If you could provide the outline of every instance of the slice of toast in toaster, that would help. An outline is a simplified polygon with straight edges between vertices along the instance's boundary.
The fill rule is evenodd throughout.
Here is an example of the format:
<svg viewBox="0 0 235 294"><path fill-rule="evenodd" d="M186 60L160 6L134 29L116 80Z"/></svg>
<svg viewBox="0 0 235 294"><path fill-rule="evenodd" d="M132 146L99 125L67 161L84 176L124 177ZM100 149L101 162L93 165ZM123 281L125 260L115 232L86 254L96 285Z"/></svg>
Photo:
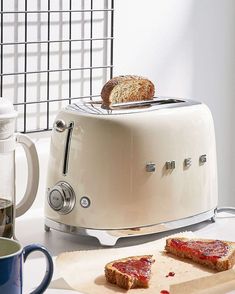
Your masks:
<svg viewBox="0 0 235 294"><path fill-rule="evenodd" d="M235 242L223 241L219 240L207 239L200 239L178 238L167 238L166 243L165 250L170 253L179 257L183 258L187 258L192 260L196 263L204 265L212 269L219 271L223 271L232 268L235 263Z"/></svg>
<svg viewBox="0 0 235 294"><path fill-rule="evenodd" d="M148 79L140 76L132 75L126 75L122 76L115 77L108 81L103 87L101 91L101 98L103 99L103 103L107 105L117 103L129 102L131 101L148 100L153 99L154 94L155 90L154 84Z"/></svg>
<svg viewBox="0 0 235 294"><path fill-rule="evenodd" d="M115 284L122 288L126 289L137 288L149 288L149 282L151 275L151 267L154 262L152 255L144 255L142 256L133 256L113 261L105 265L105 274L106 280L110 283Z"/></svg>

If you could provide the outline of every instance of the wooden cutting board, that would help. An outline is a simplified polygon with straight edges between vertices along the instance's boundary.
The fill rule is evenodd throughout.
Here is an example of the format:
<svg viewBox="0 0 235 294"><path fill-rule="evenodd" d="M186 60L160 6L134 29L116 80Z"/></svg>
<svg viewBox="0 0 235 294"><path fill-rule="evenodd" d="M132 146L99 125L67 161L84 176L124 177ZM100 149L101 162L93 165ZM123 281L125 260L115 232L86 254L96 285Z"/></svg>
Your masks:
<svg viewBox="0 0 235 294"><path fill-rule="evenodd" d="M105 264L113 260L135 255L147 255L152 254L156 262L152 266L152 276L150 282L150 287L147 289L132 289L127 292L130 293L147 293L158 294L162 290L169 290L171 284L176 284L203 277L215 274L216 272L195 264L190 261L183 261L164 252L165 238L151 242L145 243L140 245L121 248L102 249L96 250L69 252L60 254L56 260L56 266L61 276L72 288L86 294L103 294L126 293L127 291L116 286L106 282L104 274L104 268ZM192 232L187 232L176 235L183 237L195 237ZM170 277L166 277L169 272L174 272L176 276Z"/></svg>

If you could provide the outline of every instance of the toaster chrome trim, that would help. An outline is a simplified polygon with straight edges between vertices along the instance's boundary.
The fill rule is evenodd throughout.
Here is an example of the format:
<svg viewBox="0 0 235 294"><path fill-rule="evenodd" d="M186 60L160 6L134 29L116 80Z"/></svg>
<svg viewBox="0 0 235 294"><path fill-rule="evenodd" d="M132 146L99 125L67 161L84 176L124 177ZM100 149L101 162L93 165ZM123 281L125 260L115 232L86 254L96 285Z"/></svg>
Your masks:
<svg viewBox="0 0 235 294"><path fill-rule="evenodd" d="M109 115L128 114L158 110L161 109L189 106L201 104L201 103L197 101L177 98L171 97L155 97L151 100L147 100L137 101L125 103L119 103L109 106L103 105L101 100L97 101L84 100L79 102L68 105L65 109L68 111L83 113L94 115Z"/></svg>
<svg viewBox="0 0 235 294"><path fill-rule="evenodd" d="M160 223L153 225L136 228L132 228L115 230L101 230L85 228L81 227L77 227L64 224L54 221L48 218L45 218L45 231L50 231L50 228L63 232L78 235L92 236L98 239L101 245L108 246L114 246L118 239L125 237L141 236L168 231L188 226L193 225L210 219L214 223L217 210L217 208L189 217L173 221L166 222Z"/></svg>

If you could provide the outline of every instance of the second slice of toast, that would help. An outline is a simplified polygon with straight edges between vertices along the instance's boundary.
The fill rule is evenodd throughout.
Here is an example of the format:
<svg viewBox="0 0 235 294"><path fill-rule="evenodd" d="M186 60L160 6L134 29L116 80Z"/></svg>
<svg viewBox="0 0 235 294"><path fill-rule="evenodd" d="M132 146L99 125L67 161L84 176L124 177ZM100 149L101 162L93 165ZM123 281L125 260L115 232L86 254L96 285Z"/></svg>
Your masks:
<svg viewBox="0 0 235 294"><path fill-rule="evenodd" d="M204 265L212 269L219 271L223 271L232 268L235 263L235 242L223 241L219 240L207 239L200 239L178 238L167 238L166 243L165 250L179 257L183 258L187 258L192 260L196 263Z"/></svg>

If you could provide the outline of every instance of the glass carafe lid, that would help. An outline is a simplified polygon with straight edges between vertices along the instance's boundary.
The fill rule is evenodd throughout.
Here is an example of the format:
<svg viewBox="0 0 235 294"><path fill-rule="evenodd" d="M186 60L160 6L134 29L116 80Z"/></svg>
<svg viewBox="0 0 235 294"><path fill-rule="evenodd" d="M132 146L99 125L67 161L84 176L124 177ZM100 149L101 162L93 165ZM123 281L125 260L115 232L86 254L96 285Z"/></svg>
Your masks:
<svg viewBox="0 0 235 294"><path fill-rule="evenodd" d="M14 109L13 105L9 100L0 97L0 140L6 139L13 135L14 134L15 120L17 113Z"/></svg>

